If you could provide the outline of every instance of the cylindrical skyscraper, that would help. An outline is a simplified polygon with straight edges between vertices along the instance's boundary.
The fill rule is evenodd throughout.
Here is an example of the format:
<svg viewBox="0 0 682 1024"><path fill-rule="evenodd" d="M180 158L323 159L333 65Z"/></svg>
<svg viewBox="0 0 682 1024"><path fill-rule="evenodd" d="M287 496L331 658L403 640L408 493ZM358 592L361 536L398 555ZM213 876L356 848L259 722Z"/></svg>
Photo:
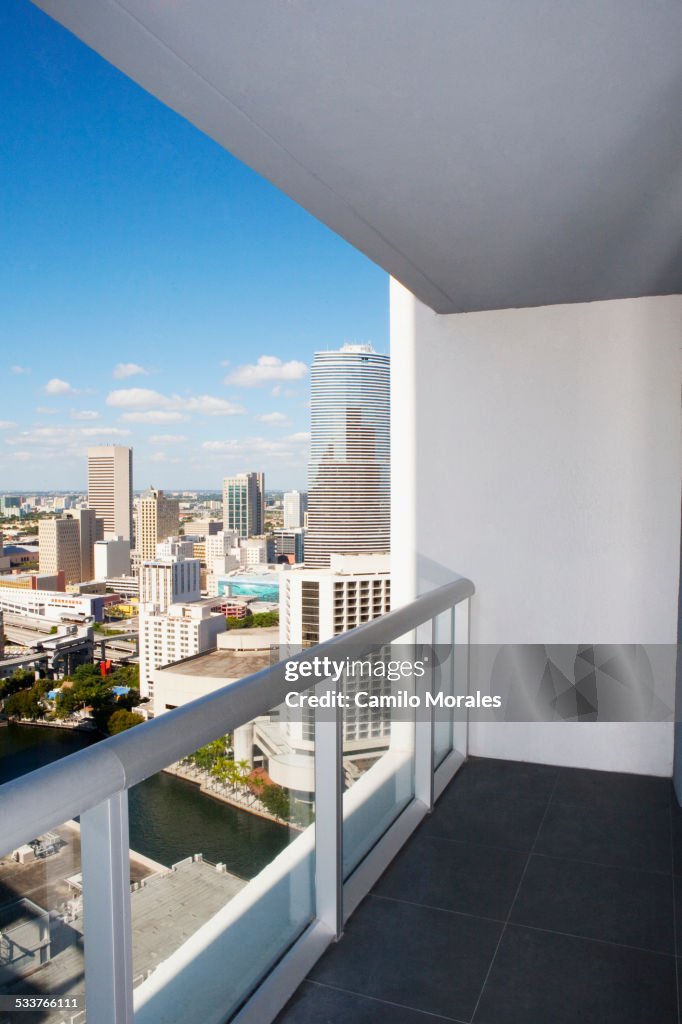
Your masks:
<svg viewBox="0 0 682 1024"><path fill-rule="evenodd" d="M389 384L390 356L375 353L371 345L345 345L340 350L316 352L311 373L311 453L309 470L308 529L305 540L305 564L315 568L328 567L331 554L388 552L390 543L390 430L389 426L390 394Z"/></svg>

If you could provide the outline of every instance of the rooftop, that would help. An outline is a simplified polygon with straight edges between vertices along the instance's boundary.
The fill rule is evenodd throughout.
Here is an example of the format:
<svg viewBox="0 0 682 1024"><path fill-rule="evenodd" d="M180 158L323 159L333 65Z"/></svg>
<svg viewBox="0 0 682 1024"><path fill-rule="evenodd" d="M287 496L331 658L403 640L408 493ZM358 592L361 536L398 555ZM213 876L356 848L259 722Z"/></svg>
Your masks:
<svg viewBox="0 0 682 1024"><path fill-rule="evenodd" d="M190 677L221 679L226 682L242 678L260 671L274 663L270 651L239 651L218 649L207 653L194 656L156 670L156 676L166 673L178 674Z"/></svg>

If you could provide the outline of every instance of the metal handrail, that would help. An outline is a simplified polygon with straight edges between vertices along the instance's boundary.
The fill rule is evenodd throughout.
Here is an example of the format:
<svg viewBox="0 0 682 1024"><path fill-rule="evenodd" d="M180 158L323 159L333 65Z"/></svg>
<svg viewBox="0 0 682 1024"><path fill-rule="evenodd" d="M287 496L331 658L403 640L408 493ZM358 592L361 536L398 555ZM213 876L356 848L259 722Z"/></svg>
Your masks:
<svg viewBox="0 0 682 1024"><path fill-rule="evenodd" d="M470 580L459 577L400 608L275 664L139 726L0 786L0 843L3 853L90 809L186 756L222 734L227 733L283 702L286 692L309 689L311 681L303 679L293 683L285 679L285 664L327 656L342 659L348 656L361 657L377 647L395 641L425 622L472 596L475 588Z"/></svg>

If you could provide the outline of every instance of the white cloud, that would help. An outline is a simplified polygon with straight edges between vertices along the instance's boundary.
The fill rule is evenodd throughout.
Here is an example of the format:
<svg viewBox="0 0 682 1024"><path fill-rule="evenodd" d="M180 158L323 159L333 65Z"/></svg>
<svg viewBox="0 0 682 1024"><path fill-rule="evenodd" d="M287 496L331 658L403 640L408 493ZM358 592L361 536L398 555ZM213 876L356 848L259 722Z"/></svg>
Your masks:
<svg viewBox="0 0 682 1024"><path fill-rule="evenodd" d="M118 363L113 371L113 376L118 379L122 379L138 375L148 375L149 371L141 365L134 363Z"/></svg>
<svg viewBox="0 0 682 1024"><path fill-rule="evenodd" d="M164 444L168 443L171 444L175 443L179 444L184 442L188 439L185 435L179 434L161 434L157 435L154 435L149 438L151 444Z"/></svg>
<svg viewBox="0 0 682 1024"><path fill-rule="evenodd" d="M226 368L230 366L231 365L231 361L226 359L220 361L220 366L224 368Z"/></svg>
<svg viewBox="0 0 682 1024"><path fill-rule="evenodd" d="M31 372L30 368L19 365L12 365L10 368L10 372L16 375L29 373Z"/></svg>
<svg viewBox="0 0 682 1024"><path fill-rule="evenodd" d="M219 453L223 456L243 459L252 456L260 456L265 458L272 456L284 459L301 459L307 452L310 436L307 432L300 432L273 440L260 437L241 439L214 440L203 442L201 446L205 451Z"/></svg>
<svg viewBox="0 0 682 1024"><path fill-rule="evenodd" d="M39 414L44 415L56 415L61 411L56 408L48 406L38 406L35 411Z"/></svg>
<svg viewBox="0 0 682 1024"><path fill-rule="evenodd" d="M57 377L50 379L44 387L46 393L55 395L66 394L75 394L79 392L73 388L70 383Z"/></svg>
<svg viewBox="0 0 682 1024"><path fill-rule="evenodd" d="M138 408L142 409L165 406L169 402L168 398L157 391L145 388L129 388L115 390L109 393L106 400L107 405L122 408Z"/></svg>
<svg viewBox="0 0 682 1024"><path fill-rule="evenodd" d="M5 420L0 420L0 430L5 430L14 428L17 426L16 422Z"/></svg>
<svg viewBox="0 0 682 1024"><path fill-rule="evenodd" d="M126 429L111 427L98 427L96 428L83 428L81 432L83 437L104 436L126 437L131 435L131 431Z"/></svg>
<svg viewBox="0 0 682 1024"><path fill-rule="evenodd" d="M99 413L94 410L71 410L70 417L75 420L86 421L91 421L99 418Z"/></svg>
<svg viewBox="0 0 682 1024"><path fill-rule="evenodd" d="M236 415L244 412L243 408L222 398L208 395L182 396L177 394L165 395L152 389L142 388L117 389L109 393L106 400L107 405L118 408L148 411L181 413L194 412L202 415L215 416ZM159 422L170 421L171 417L140 420L136 422ZM130 412L120 418L133 423ZM179 419L181 415L175 415L171 419Z"/></svg>
<svg viewBox="0 0 682 1024"><path fill-rule="evenodd" d="M149 456L148 461L155 463L173 463L177 464L183 462L183 460L179 458L173 458L168 455L168 453L162 451L158 451Z"/></svg>
<svg viewBox="0 0 682 1024"><path fill-rule="evenodd" d="M256 364L247 364L239 367L225 378L224 383L241 387L256 387L274 381L286 381L299 380L306 376L308 369L307 365L301 361L293 360L285 362L274 356L263 355L259 357Z"/></svg>
<svg viewBox="0 0 682 1024"><path fill-rule="evenodd" d="M275 425L284 425L289 422L289 418L284 414L280 412L272 412L270 413L262 414L257 416L256 419L264 423Z"/></svg>
<svg viewBox="0 0 682 1024"><path fill-rule="evenodd" d="M5 439L7 444L13 446L46 448L59 448L60 453L67 454L73 452L81 453L85 445L93 438L103 437L112 439L128 437L131 432L125 429L110 426L92 427L62 426L48 426L34 425L31 429L19 432L15 437Z"/></svg>
<svg viewBox="0 0 682 1024"><path fill-rule="evenodd" d="M133 423L164 424L181 421L188 419L188 417L179 412L166 410L149 410L145 411L124 413L119 418L122 422Z"/></svg>
<svg viewBox="0 0 682 1024"><path fill-rule="evenodd" d="M271 393L273 397L278 397L282 394L282 389L281 385L277 385L273 388Z"/></svg>
<svg viewBox="0 0 682 1024"><path fill-rule="evenodd" d="M220 398L206 395L202 395L191 398L182 399L182 408L205 415L215 416L230 415L236 415L244 412L244 408Z"/></svg>

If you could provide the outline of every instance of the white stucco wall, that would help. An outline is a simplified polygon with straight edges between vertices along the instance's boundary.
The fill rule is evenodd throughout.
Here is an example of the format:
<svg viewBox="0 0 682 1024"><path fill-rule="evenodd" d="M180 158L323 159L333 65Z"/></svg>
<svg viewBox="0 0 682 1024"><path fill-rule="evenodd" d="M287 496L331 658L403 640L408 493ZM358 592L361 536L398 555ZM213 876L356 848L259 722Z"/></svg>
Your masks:
<svg viewBox="0 0 682 1024"><path fill-rule="evenodd" d="M682 336L682 296L659 297L454 315L436 315L397 283L391 282L393 587L395 605L449 578L454 571L472 578L478 590L471 609L473 643L672 643L676 642L680 523L680 343ZM670 775L672 762L672 724L472 724L471 726L470 751L475 754Z"/></svg>

